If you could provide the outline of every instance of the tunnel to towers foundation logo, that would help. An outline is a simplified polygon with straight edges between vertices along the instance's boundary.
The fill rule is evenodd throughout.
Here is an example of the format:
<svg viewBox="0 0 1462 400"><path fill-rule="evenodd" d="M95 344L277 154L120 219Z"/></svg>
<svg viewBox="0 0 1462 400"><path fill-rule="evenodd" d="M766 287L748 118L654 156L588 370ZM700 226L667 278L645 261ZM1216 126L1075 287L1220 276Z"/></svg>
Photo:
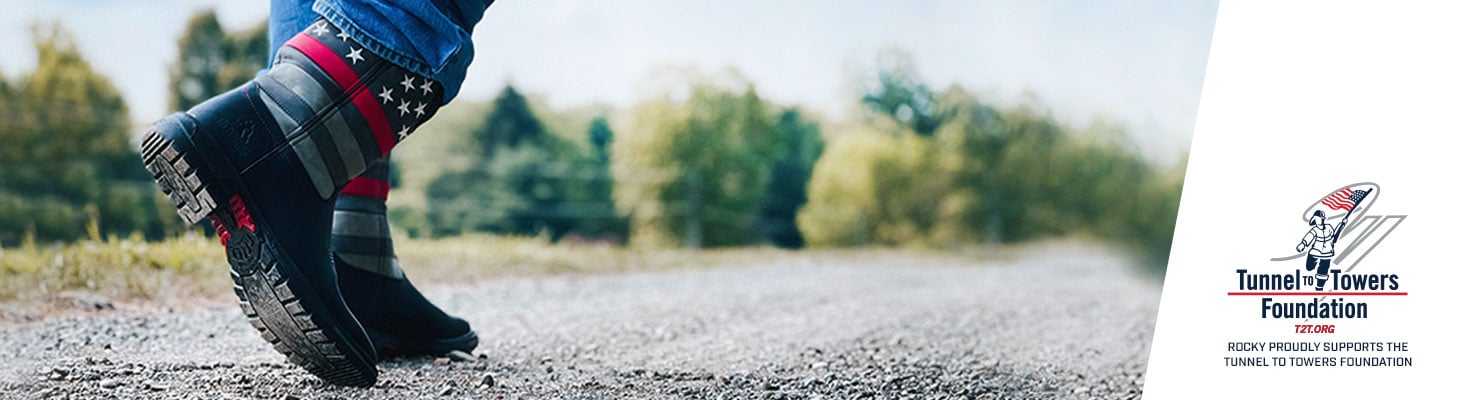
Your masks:
<svg viewBox="0 0 1462 400"><path fill-rule="evenodd" d="M1282 248L1286 255L1272 258L1259 268L1236 268L1237 290L1229 292L1229 296L1258 299L1255 303L1263 319L1298 320L1369 319L1371 299L1406 295L1401 276L1380 266L1362 263L1406 219L1407 215L1380 215L1371 212L1380 197L1380 187L1377 183L1364 182L1344 186L1321 195L1304 209L1298 218L1271 225L1274 229L1293 230L1295 239ZM1304 325L1333 329L1333 325Z"/></svg>

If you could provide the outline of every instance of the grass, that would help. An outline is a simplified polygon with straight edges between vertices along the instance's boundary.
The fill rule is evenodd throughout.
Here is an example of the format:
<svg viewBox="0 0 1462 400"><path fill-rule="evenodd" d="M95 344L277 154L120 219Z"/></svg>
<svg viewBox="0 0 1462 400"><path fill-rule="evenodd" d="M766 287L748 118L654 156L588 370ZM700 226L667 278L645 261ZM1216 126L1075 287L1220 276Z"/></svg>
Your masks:
<svg viewBox="0 0 1462 400"><path fill-rule="evenodd" d="M215 292L220 285L225 291L230 285L217 240L194 234L160 242L151 242L113 238L103 241L88 241L65 245L56 245L42 248L34 246L0 249L0 301L19 300L42 300L69 291L87 291L110 297L150 297L160 295L190 296Z"/></svg>
<svg viewBox="0 0 1462 400"><path fill-rule="evenodd" d="M589 274L780 263L827 262L856 259L881 263L917 265L976 265L1021 258L1034 252L1047 253L1069 248L1088 253L1098 242L1075 238L1002 246L988 246L940 250L869 248L790 251L766 247L697 250L675 249L647 249L590 243L549 243L545 238L474 235L437 239L407 239L397 234L396 251L405 272L420 286L464 284L503 277L557 274ZM52 314L105 308L115 304L145 307L214 304L234 299L223 249L215 238L191 234L160 242L117 239L40 247L0 248L0 324L11 320L30 321Z"/></svg>
<svg viewBox="0 0 1462 400"><path fill-rule="evenodd" d="M94 294L117 300L169 299L229 296L232 286L223 250L215 238L191 234L159 242L113 239L43 247L0 248L0 302L48 302L75 292ZM413 281L425 285L461 283L510 276L524 276L565 273L597 273L667 269L764 261L789 252L767 248L749 248L718 250L647 250L602 244L574 243L552 244L541 238L473 235L439 239L405 239L398 236L396 251L403 268Z"/></svg>

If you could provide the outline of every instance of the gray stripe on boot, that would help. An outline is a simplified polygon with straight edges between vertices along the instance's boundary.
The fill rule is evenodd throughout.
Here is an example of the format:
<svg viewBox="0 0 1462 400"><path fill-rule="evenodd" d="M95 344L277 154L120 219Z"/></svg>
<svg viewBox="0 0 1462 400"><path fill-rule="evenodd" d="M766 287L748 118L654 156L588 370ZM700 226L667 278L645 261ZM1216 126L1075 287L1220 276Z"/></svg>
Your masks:
<svg viewBox="0 0 1462 400"><path fill-rule="evenodd" d="M337 252L336 254L347 266L395 279L404 279L404 274L398 264L397 259L393 256L380 256L350 253L343 253Z"/></svg>

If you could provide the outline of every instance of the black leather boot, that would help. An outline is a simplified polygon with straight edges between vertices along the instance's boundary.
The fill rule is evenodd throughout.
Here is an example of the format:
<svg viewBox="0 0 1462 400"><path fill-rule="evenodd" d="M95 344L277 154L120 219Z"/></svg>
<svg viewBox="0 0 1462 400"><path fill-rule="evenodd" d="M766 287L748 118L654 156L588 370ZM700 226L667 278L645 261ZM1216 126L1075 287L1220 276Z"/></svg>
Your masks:
<svg viewBox="0 0 1462 400"><path fill-rule="evenodd" d="M381 356L409 356L442 355L455 350L470 352L478 343L477 337L467 322L447 314L423 296L406 277L395 256L387 214L386 201L389 191L390 164L382 160L369 167L365 173L349 182L336 202L332 235L332 246L342 294L347 304L365 329Z"/></svg>
<svg viewBox="0 0 1462 400"><path fill-rule="evenodd" d="M269 73L186 111L164 118L147 133L141 148L145 166L187 223L210 219L225 247L240 304L251 325L287 359L330 383L353 386L372 386L377 378L375 348L341 296L330 251L330 237L335 197L343 185L385 154L434 113L441 102L440 86L370 53L342 31L322 19L281 47Z"/></svg>

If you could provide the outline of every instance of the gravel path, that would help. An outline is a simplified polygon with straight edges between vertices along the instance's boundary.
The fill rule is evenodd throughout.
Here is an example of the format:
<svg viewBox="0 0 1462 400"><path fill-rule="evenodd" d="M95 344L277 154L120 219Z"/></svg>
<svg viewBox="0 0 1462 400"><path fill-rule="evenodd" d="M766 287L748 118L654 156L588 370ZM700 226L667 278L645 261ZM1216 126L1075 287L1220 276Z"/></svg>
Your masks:
<svg viewBox="0 0 1462 400"><path fill-rule="evenodd" d="M987 261L874 252L868 257L799 253L758 265L607 275L572 275L492 280L469 285L432 287L427 295L471 322L484 342L471 357L388 360L382 364L382 383L368 390L328 386L287 363L250 330L235 306L220 304L180 311L117 311L66 317L0 330L0 398L302 398L787 398L1139 398L1160 289L1110 253L1082 246L1062 245L1041 248L1002 260Z"/></svg>

